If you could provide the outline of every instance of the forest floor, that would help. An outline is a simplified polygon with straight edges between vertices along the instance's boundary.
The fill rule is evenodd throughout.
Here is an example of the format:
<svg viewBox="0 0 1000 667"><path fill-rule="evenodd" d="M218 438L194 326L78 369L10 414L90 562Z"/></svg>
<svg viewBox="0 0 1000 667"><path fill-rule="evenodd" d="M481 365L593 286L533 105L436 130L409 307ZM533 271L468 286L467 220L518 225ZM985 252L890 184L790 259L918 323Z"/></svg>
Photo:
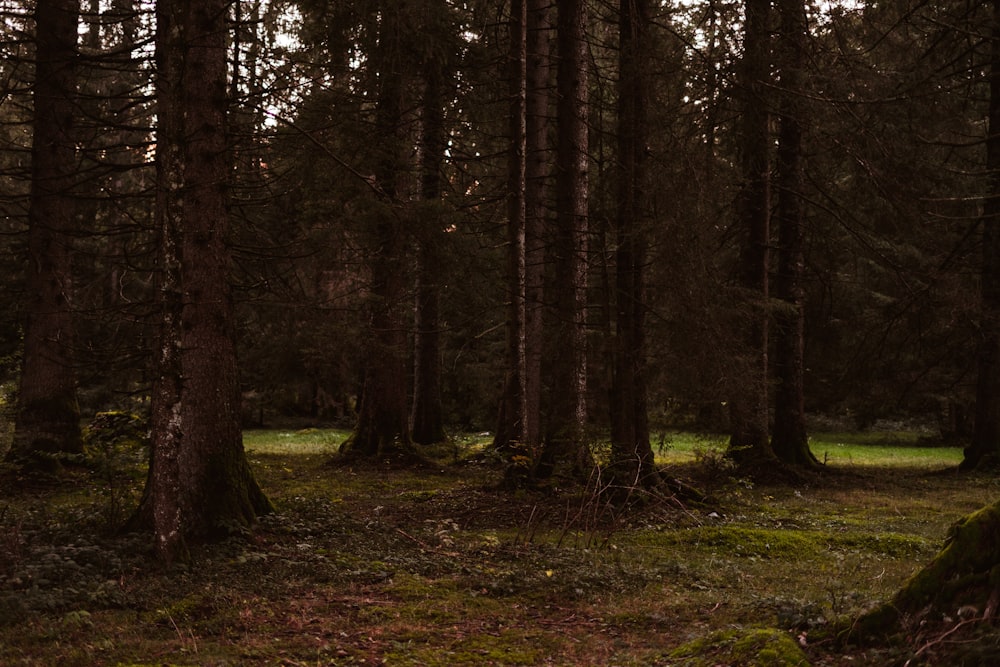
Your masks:
<svg viewBox="0 0 1000 667"><path fill-rule="evenodd" d="M819 637L834 619L849 617L891 597L904 580L934 556L953 521L997 499L1000 479L954 472L946 458L927 454L924 464L830 463L829 471L796 485L760 486L735 477L717 452L667 462L671 473L711 493L712 501L697 507L663 499L624 513L602 504L592 485L512 493L498 489L499 469L481 456L466 460L466 443L444 453L441 462L418 469L334 464L334 435L308 431L259 433L247 439L251 463L278 511L262 519L253 532L195 548L191 565L166 572L154 562L146 535L114 535L112 530L142 488L141 457L105 457L100 465L74 468L50 484L19 479L9 471L0 478L0 665L784 665L962 664L948 653L957 635L914 635L889 646L845 649ZM977 630L977 642L1000 644L993 627Z"/></svg>

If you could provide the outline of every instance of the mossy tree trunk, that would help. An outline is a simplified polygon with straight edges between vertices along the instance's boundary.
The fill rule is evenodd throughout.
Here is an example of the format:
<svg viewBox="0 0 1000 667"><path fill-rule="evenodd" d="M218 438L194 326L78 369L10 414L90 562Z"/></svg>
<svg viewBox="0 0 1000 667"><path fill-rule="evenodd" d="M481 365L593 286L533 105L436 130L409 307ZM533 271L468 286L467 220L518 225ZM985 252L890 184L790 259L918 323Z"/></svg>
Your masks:
<svg viewBox="0 0 1000 667"><path fill-rule="evenodd" d="M71 311L72 283L72 236L75 224L76 204L74 189L78 171L74 127L79 0L39 0L35 7L36 43L31 185L29 209L28 252L23 356L13 443L6 458L31 466L52 467L60 454L82 453L79 407L77 403L73 316Z"/></svg>
<svg viewBox="0 0 1000 667"><path fill-rule="evenodd" d="M962 607L975 611L976 615L986 620L996 620L1000 611L1000 502L967 516L952 527L941 551L930 563L907 581L891 600L861 617L842 629L844 639L851 641L866 641L890 636L907 627L915 627L934 612L945 615L953 615Z"/></svg>

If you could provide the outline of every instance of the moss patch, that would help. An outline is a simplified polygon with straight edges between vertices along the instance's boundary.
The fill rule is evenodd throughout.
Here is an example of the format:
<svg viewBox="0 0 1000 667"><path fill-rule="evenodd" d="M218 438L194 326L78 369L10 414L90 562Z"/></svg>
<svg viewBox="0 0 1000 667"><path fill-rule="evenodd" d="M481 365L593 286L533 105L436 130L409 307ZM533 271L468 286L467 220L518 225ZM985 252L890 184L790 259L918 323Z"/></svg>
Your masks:
<svg viewBox="0 0 1000 667"><path fill-rule="evenodd" d="M711 667L722 664L732 667L807 667L810 663L793 638L786 633L777 629L757 628L719 631L687 643L671 652L668 657L676 662L669 663L681 667Z"/></svg>

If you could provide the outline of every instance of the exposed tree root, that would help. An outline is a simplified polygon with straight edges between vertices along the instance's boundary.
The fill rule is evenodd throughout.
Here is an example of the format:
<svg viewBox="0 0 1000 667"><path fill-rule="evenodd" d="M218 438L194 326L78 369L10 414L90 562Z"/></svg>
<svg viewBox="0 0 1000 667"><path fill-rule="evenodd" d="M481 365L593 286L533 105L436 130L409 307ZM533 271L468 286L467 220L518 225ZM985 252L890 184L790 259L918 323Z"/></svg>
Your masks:
<svg viewBox="0 0 1000 667"><path fill-rule="evenodd" d="M949 532L944 547L935 558L904 585L891 600L859 618L842 630L842 640L858 642L877 641L917 627L923 622L929 622L952 616L982 620L995 620L1000 606L1000 502L981 509L956 523Z"/></svg>

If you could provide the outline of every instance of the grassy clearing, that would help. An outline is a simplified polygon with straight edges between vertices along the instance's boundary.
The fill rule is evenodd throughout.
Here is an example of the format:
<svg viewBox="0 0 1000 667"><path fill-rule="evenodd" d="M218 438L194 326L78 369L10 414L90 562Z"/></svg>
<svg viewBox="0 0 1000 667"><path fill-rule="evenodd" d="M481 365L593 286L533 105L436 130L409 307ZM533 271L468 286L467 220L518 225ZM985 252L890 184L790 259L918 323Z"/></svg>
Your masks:
<svg viewBox="0 0 1000 667"><path fill-rule="evenodd" d="M815 433L810 440L810 447L820 461L833 466L886 466L920 468L937 468L958 465L962 459L962 449L958 447L939 447L919 446L919 436L912 432L887 432L868 433ZM661 463L681 463L693 461L703 456L724 452L727 445L724 436L702 435L687 433L664 432L654 437L654 448Z"/></svg>
<svg viewBox="0 0 1000 667"><path fill-rule="evenodd" d="M478 450L486 437L470 437L441 450L441 464L419 471L329 465L344 431L311 430L246 433L250 461L279 511L261 521L253 535L197 548L192 567L169 573L156 569L145 536L110 536L101 475L79 472L71 484L26 487L10 479L0 497L0 665L361 665L605 665L800 664L800 656L814 665L902 663L921 648L917 643L836 653L829 644L809 642L833 618L857 613L887 598L938 550L951 523L997 497L998 480L987 476L940 472L957 463L953 450L864 442L840 434L815 438L838 450L828 473L798 487L759 487L726 474L707 439L672 433L659 454L672 473L702 484L717 500L705 507L679 507L668 501L619 515L588 491L571 488L509 494L494 488L500 473L485 463L453 463L455 456Z"/></svg>

